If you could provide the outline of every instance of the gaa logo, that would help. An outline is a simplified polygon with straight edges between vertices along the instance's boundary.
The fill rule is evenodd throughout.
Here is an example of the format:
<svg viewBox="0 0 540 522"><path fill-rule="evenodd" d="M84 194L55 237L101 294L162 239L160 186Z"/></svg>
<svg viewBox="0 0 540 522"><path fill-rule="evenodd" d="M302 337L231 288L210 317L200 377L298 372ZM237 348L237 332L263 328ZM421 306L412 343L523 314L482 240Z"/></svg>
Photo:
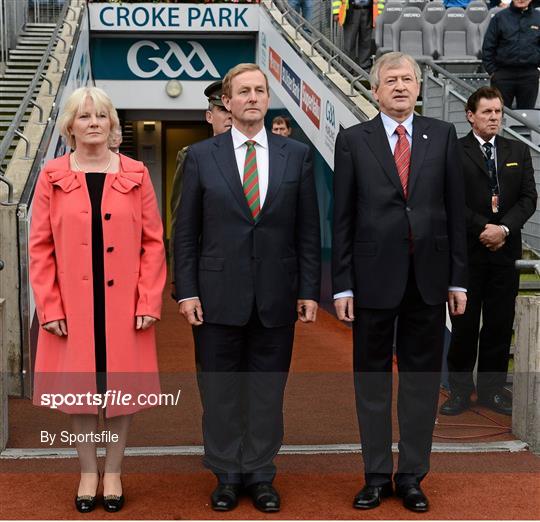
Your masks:
<svg viewBox="0 0 540 522"><path fill-rule="evenodd" d="M144 70L139 63L139 51L143 48L150 48L155 51L161 51L160 46L155 42L148 40L142 40L132 45L127 54L127 62L130 69L135 75L141 78L151 78L157 75L161 72L168 78L177 78L184 73L193 79L197 79L207 74L214 78L220 78L220 75L204 48L201 44L195 41L186 41L185 43L192 46L187 55L176 42L168 40L163 41L169 48L162 57L148 57L144 59L147 64ZM177 59L175 61L179 66L176 70L168 64L173 57ZM194 62L199 66L198 70L191 64ZM155 64L149 69L148 62Z"/></svg>
<svg viewBox="0 0 540 522"><path fill-rule="evenodd" d="M330 101L327 100L325 104L325 116L326 122L332 126L333 127L335 127L335 109L333 105Z"/></svg>

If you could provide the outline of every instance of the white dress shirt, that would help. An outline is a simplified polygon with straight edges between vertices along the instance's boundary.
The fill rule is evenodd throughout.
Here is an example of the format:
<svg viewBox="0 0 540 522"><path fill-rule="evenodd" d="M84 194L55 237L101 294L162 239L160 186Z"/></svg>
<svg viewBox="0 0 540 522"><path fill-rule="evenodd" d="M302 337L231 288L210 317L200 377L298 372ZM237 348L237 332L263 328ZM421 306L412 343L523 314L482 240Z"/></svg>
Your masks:
<svg viewBox="0 0 540 522"><path fill-rule="evenodd" d="M489 140L487 141L482 138L474 133L474 131L473 130L473 135L479 143L481 148L481 152L485 158L485 152L482 146L486 143L490 143L492 146L492 150L493 158L495 161L495 166L497 170L497 158L495 140L495 136L494 136Z"/></svg>
<svg viewBox="0 0 540 522"><path fill-rule="evenodd" d="M264 127L251 139L256 142L255 148L256 152L257 168L258 172L259 194L260 206L262 209L268 189L269 171L269 153L267 133ZM231 132L235 156L241 183L243 185L243 176L245 160L247 149L246 141L251 140L232 125Z"/></svg>
<svg viewBox="0 0 540 522"><path fill-rule="evenodd" d="M401 123L394 120L382 112L381 111L380 115L392 153L393 154L399 138L396 133L396 129L400 124L406 129L406 136L412 152L412 127L414 115L413 113ZM354 297L354 294L352 290L346 290L333 295L334 300L335 299L347 297ZM466 292L466 289L459 287L449 287L449 291L461 291Z"/></svg>

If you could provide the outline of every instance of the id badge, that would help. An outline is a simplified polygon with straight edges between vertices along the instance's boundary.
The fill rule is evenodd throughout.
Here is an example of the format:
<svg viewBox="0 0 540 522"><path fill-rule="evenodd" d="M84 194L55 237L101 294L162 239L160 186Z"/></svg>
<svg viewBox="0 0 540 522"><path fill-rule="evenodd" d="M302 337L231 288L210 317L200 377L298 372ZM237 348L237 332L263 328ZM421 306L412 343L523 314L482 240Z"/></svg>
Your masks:
<svg viewBox="0 0 540 522"><path fill-rule="evenodd" d="M497 195L492 195L491 200L491 205L493 214L494 213L498 213L499 209L499 196Z"/></svg>

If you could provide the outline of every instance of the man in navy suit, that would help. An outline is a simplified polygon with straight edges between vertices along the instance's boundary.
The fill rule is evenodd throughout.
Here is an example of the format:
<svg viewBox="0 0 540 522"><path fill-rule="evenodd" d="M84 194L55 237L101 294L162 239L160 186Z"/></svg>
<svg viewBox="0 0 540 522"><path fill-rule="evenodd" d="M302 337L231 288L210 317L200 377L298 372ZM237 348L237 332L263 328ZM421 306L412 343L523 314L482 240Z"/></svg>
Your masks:
<svg viewBox="0 0 540 522"><path fill-rule="evenodd" d="M230 131L190 147L185 161L183 193L178 211L175 238L175 283L180 312L193 327L203 409L204 463L219 479L211 498L213 509L223 511L233 510L244 487L251 496L255 507L265 512L279 511L281 499L272 484L275 473L273 460L281 445L283 436L283 395L291 359L295 321L315 322L320 290L320 231L318 207L309 148L304 144L266 132L263 121L270 101L267 77L256 64L240 64L229 71L223 81L223 103L232 115L233 125Z"/></svg>
<svg viewBox="0 0 540 522"><path fill-rule="evenodd" d="M333 286L338 319L353 322L353 358L357 411L360 426L366 485L354 498L354 507L364 510L378 506L382 498L393 494L392 477L393 468L391 408L393 343L395 338L399 373L398 412L400 434L398 467L394 479L398 496L402 497L405 507L414 511L427 511L429 502L419 485L428 471L442 360L446 300L451 314L463 314L466 302L466 254L463 179L457 152L456 131L451 124L413 114L420 87L420 68L410 56L395 52L382 55L371 70L372 91L380 106L380 114L372 120L341 131L336 140L334 185Z"/></svg>

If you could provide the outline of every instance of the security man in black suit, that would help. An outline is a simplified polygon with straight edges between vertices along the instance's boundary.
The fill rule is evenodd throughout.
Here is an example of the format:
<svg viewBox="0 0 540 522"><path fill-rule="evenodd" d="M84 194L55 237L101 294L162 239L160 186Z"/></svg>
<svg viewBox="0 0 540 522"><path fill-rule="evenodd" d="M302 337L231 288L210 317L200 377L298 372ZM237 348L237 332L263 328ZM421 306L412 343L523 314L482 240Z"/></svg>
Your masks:
<svg viewBox="0 0 540 522"><path fill-rule="evenodd" d="M465 315L452 318L452 338L448 356L449 377L451 396L439 409L442 415L456 415L469 408L471 395L474 390L473 370L478 355L477 394L479 403L500 413L510 415L512 411L511 397L504 389L507 372L516 298L519 286L519 274L514 265L521 256L521 229L527 220L535 211L537 199L533 169L529 149L525 144L498 136L503 112L503 99L501 93L494 87L482 87L469 97L466 106L466 114L473 130L459 141L461 146L461 159L465 178L469 271L468 302ZM479 321L482 313L482 327L479 334Z"/></svg>

